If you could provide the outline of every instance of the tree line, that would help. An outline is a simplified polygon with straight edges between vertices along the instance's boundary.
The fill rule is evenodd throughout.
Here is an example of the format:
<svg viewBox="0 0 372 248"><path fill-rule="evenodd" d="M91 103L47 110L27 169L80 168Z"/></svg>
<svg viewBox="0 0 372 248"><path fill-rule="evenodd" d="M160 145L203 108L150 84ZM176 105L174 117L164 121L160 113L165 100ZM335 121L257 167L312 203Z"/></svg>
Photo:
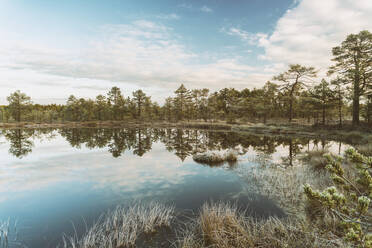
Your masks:
<svg viewBox="0 0 372 248"><path fill-rule="evenodd" d="M72 94L64 105L51 104L47 105L33 104L29 96L19 91L12 93L7 99L10 104L0 107L0 121L4 122L21 121L45 122L82 121L125 121L129 120L146 121L167 121L171 122L196 120L211 121L222 120L232 123L239 121L260 121L265 122L269 119L287 118L290 123L296 119L304 119L310 122L324 124L337 122L341 126L345 118L351 117L353 125L359 125L362 117L365 122L372 124L372 34L368 31L362 31L357 34L351 34L339 45L332 49L333 65L328 68L328 80L317 78L318 70L314 67L297 64L291 64L287 71L275 76L261 88L237 90L233 88L225 88L215 92L211 92L207 89L187 89L182 83L173 96L165 99L165 103L161 106L141 90L134 91L131 96L124 96L120 88L112 87L106 95L99 95L94 99L77 98Z"/></svg>

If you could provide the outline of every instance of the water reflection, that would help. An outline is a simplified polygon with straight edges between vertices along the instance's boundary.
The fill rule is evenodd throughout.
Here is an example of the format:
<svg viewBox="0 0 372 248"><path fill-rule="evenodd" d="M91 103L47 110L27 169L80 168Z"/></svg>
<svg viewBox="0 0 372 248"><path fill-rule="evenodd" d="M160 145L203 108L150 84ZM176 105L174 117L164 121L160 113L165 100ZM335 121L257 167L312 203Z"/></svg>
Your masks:
<svg viewBox="0 0 372 248"><path fill-rule="evenodd" d="M268 137L227 132L213 132L200 130L123 128L119 129L99 128L72 129L2 130L0 134L0 220L10 219L19 219L19 234L28 248L53 247L60 242L62 233L74 234L71 221L84 229L83 217L90 224L104 212L118 205L130 204L134 200L156 200L161 202L174 204L178 209L196 210L206 201L232 201L242 205L257 216L285 215L272 199L249 190L246 183L236 172L234 167L215 167L201 166L191 159L191 154L208 150L236 149L241 156L237 166L243 168L254 165L248 158L262 153L271 160L288 167L295 163L298 154L304 151L314 149L334 149L336 143L324 140L311 140L306 138Z"/></svg>
<svg viewBox="0 0 372 248"><path fill-rule="evenodd" d="M21 158L32 152L33 143L30 139L34 133L33 130L29 130L25 131L25 130L16 129L14 130L7 130L4 134L5 138L9 141L10 145L9 153L10 153L19 158Z"/></svg>
<svg viewBox="0 0 372 248"><path fill-rule="evenodd" d="M277 152L278 147L283 147L287 149L286 156L282 157L282 164L292 166L297 154L305 149L309 149L315 147L318 149L325 149L329 148L330 141L322 139L317 139L285 137L281 136L273 137L250 135L232 132L212 132L200 130L168 129L130 128L126 129L92 128L69 128L65 129L41 129L37 130L25 129L2 130L0 134L9 142L9 153L20 159L30 154L34 145L33 139L41 140L46 139L50 140L54 138L58 135L62 136L72 147L81 149L83 145L88 149L107 148L114 158L122 156L128 150L133 154L141 157L152 149L153 143L159 142L163 143L168 151L173 153L183 161L189 156L197 152L202 152L208 150L220 150L233 148L239 150L241 155L246 153L249 149L269 155ZM341 152L341 143L340 143L338 152Z"/></svg>

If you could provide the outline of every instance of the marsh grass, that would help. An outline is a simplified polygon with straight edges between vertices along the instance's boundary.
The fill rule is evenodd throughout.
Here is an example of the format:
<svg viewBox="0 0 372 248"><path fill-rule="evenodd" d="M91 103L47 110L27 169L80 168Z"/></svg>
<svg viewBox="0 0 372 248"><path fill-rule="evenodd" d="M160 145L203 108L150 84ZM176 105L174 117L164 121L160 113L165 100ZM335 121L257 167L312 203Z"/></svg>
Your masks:
<svg viewBox="0 0 372 248"><path fill-rule="evenodd" d="M181 225L185 226L180 229L181 223L177 224L172 237L174 247L183 248L210 248L259 247L264 248L279 247L308 247L312 248L347 247L337 235L337 223L329 216L325 216L321 220L309 218L307 206L303 193L303 185L310 182L317 190L332 185L329 175L323 170L313 170L324 162L317 159L327 152L323 150L307 153L307 164L299 164L295 166L284 168L272 163L265 156L262 160L262 164L248 169L244 167L237 173L253 187L246 189L265 196L275 201L287 213L284 218L271 217L267 218L257 218L229 203L205 203L200 209L199 213L194 215ZM120 248L135 247L139 244L137 239L156 233L162 227L170 227L173 222L180 221L175 219L174 208L156 203L145 205L139 204L126 208L120 207L104 216L79 239L75 236L71 237L64 236L63 248Z"/></svg>
<svg viewBox="0 0 372 248"><path fill-rule="evenodd" d="M238 171L238 173L247 183L246 190L249 192L254 192L266 196L270 199L274 200L278 205L281 208L288 214L294 216L300 214L305 207L302 185L309 183L318 189L320 189L331 185L332 183L331 179L326 171L314 171L313 167L300 164L295 166L284 168L280 167L276 164L264 164L262 165L254 166L250 168L243 168Z"/></svg>
<svg viewBox="0 0 372 248"><path fill-rule="evenodd" d="M9 239L10 225L10 221L9 219L6 221L1 221L0 224L0 247L3 248L7 248L9 245Z"/></svg>
<svg viewBox="0 0 372 248"><path fill-rule="evenodd" d="M371 141L370 141L371 143L364 144L362 145L358 145L355 147L357 151L366 156L372 156L372 138L371 136Z"/></svg>
<svg viewBox="0 0 372 248"><path fill-rule="evenodd" d="M0 248L17 247L22 245L22 242L18 239L17 222L18 224L18 220L12 221L9 219L5 221L0 221Z"/></svg>
<svg viewBox="0 0 372 248"><path fill-rule="evenodd" d="M224 203L205 203L201 209L198 218L177 242L175 247L184 248L198 248L205 247L222 248L259 247L263 248L282 247L343 247L342 242L332 237L324 237L312 226L304 220L291 221L290 219L278 219L273 217L266 219L255 219L246 215L244 211L238 210L236 206Z"/></svg>
<svg viewBox="0 0 372 248"><path fill-rule="evenodd" d="M238 157L237 152L231 149L223 153L221 153L214 151L209 151L202 153L198 153L193 155L193 160L196 162L209 165L216 166L224 164L224 162L234 163L237 162Z"/></svg>
<svg viewBox="0 0 372 248"><path fill-rule="evenodd" d="M120 248L135 247L139 237L156 233L159 228L164 227L169 227L175 215L175 210L173 206L167 206L154 202L152 202L146 205L142 204L136 204L128 208L118 207L113 211L108 213L100 218L82 237L78 238L77 235L73 236L63 236L63 248Z"/></svg>
<svg viewBox="0 0 372 248"><path fill-rule="evenodd" d="M305 162L307 166L310 166L316 170L326 169L325 168L328 162L324 155L329 153L329 151L325 149L320 149L318 150L308 151L304 153L304 156L300 159Z"/></svg>

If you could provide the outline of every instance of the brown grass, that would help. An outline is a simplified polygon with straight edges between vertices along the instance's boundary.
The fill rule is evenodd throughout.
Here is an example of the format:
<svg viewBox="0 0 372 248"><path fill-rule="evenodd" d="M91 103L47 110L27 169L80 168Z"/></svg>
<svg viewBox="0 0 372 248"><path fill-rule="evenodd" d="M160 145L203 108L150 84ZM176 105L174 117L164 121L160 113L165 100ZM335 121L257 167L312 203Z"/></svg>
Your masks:
<svg viewBox="0 0 372 248"><path fill-rule="evenodd" d="M308 165L317 170L320 169L324 169L327 164L328 161L327 160L324 156L325 154L329 153L329 151L320 149L320 150L307 151L302 158L303 161Z"/></svg>
<svg viewBox="0 0 372 248"><path fill-rule="evenodd" d="M177 247L182 248L198 248L202 247L221 248L239 248L243 247L248 248L253 247L270 248L275 247L279 248L290 247L315 247L319 248L324 247L345 247L341 240L334 239L331 235L325 236L318 233L316 228L304 220L300 220L292 221L288 219L281 220L276 218L271 218L263 220L258 220L251 217L246 217L245 213L237 210L237 208L228 204L220 203L216 204L205 204L202 208L198 219L192 226L177 243Z"/></svg>
<svg viewBox="0 0 372 248"><path fill-rule="evenodd" d="M366 156L372 156L372 138L371 136L371 141L370 141L371 143L360 145L358 145L355 147L357 151Z"/></svg>
<svg viewBox="0 0 372 248"><path fill-rule="evenodd" d="M198 153L193 155L193 160L196 162L209 165L222 165L225 161L232 163L236 162L238 158L237 152L233 150L229 150L224 153L215 152L213 151L209 151L202 153Z"/></svg>
<svg viewBox="0 0 372 248"><path fill-rule="evenodd" d="M149 205L137 204L128 208L119 207L106 215L99 221L94 224L83 236L79 238L76 236L66 236L63 240L63 248L118 248L135 247L138 238L142 235L156 232L159 227L170 226L174 216L174 206L166 206L152 201Z"/></svg>

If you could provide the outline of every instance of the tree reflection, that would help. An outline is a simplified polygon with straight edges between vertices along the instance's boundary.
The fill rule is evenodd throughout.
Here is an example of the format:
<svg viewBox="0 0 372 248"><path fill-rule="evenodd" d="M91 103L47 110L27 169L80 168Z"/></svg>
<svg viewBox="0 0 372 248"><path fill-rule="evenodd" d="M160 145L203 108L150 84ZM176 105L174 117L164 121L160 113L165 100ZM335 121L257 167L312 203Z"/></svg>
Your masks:
<svg viewBox="0 0 372 248"><path fill-rule="evenodd" d="M233 149L238 150L241 155L246 153L250 149L265 155L272 155L281 147L287 149L286 155L282 158L282 163L291 167L297 154L304 149L309 149L310 142L325 149L328 145L327 141L323 140L311 140L307 138L293 138L280 136L276 137L237 133L233 132L217 132L203 130L199 130L150 128L68 128L64 129L59 129L23 130L19 129L11 130L6 130L2 132L3 136L7 139L10 145L9 152L20 159L32 151L33 143L31 138L41 139L42 138L53 139L58 132L72 147L80 149L83 146L90 149L97 149L95 148L107 149L115 158L123 155L126 151L130 151L133 155L142 156L152 149L153 143L162 142L168 151L173 153L183 161L188 157L195 153L210 150L218 150Z"/></svg>
<svg viewBox="0 0 372 248"><path fill-rule="evenodd" d="M137 129L136 132L136 142L134 143L133 150L133 154L137 155L141 157L142 156L152 148L152 144L151 135L150 129Z"/></svg>
<svg viewBox="0 0 372 248"><path fill-rule="evenodd" d="M8 141L10 146L9 151L9 153L13 154L16 158L21 158L32 152L33 143L31 139L30 139L34 134L33 130L28 130L15 129L11 130L6 130L3 132L4 136Z"/></svg>

